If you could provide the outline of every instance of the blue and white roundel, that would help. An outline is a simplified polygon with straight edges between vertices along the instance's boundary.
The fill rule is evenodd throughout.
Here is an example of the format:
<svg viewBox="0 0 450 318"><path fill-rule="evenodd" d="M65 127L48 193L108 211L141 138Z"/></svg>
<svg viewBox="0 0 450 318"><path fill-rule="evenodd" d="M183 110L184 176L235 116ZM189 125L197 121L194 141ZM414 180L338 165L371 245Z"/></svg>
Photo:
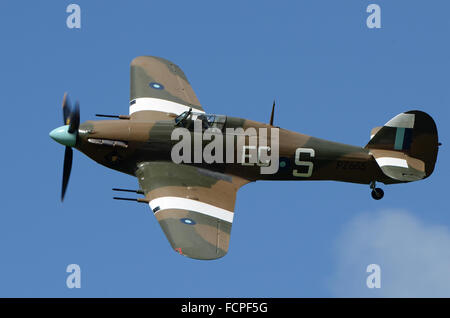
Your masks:
<svg viewBox="0 0 450 318"><path fill-rule="evenodd" d="M180 219L181 222L188 225L194 225L197 223L193 220L188 218L184 218Z"/></svg>
<svg viewBox="0 0 450 318"><path fill-rule="evenodd" d="M163 90L164 88L165 87L161 84L156 82L152 82L148 84L150 85L149 86L154 89Z"/></svg>

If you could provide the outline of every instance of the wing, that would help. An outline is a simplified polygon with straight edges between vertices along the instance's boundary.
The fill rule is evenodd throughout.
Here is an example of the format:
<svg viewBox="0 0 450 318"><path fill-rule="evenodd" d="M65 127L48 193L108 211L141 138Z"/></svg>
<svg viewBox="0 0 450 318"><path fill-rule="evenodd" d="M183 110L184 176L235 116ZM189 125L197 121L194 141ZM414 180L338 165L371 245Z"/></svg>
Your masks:
<svg viewBox="0 0 450 318"><path fill-rule="evenodd" d="M148 162L140 164L136 173L142 190L144 190L150 206L173 249L180 254L197 259L216 259L225 255L228 250L230 235L234 214L234 209L237 190L249 181L241 178L197 167L171 163L172 162Z"/></svg>
<svg viewBox="0 0 450 318"><path fill-rule="evenodd" d="M178 115L192 107L195 112L204 112L194 92L183 71L175 64L163 58L148 56L141 56L136 58L131 62L130 79L130 111L131 119L166 119L171 116Z"/></svg>

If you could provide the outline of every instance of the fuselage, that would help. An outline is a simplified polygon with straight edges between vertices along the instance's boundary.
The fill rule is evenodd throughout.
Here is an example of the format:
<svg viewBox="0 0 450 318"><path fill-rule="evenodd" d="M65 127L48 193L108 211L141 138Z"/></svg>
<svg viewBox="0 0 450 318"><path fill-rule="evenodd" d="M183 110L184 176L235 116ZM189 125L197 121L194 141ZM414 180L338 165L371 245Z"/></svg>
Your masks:
<svg viewBox="0 0 450 318"><path fill-rule="evenodd" d="M206 167L210 170L240 176L251 181L262 180L332 180L368 184L373 181L378 181L383 176L368 149L325 140L250 120L222 116L226 118L215 132L222 135L223 143L223 159L210 163L192 157L190 161L182 163ZM145 120L112 120L88 121L80 125L76 148L100 164L127 174L134 175L139 163L151 161L173 161L172 149L179 140L173 140L173 130L180 127L171 117L166 120L149 121ZM261 173L261 168L268 166L270 161L259 158L260 154L272 147L271 129L278 129L278 152L276 173ZM200 144L202 152L210 141L201 136L204 131L194 130L195 120L188 120L181 125L191 133L192 154ZM239 144L237 137L242 131L255 133L258 141L253 147L248 136L244 138L244 144ZM233 160L227 160L226 153L230 151L230 140L234 140L232 146ZM262 137L262 131L268 131L267 138ZM259 142L263 139L267 142Z"/></svg>

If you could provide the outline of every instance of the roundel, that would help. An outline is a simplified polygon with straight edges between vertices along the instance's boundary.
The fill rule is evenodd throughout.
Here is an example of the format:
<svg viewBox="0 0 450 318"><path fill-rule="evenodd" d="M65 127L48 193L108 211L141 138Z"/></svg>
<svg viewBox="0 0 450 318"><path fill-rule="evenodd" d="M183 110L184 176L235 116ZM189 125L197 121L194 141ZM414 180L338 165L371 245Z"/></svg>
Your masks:
<svg viewBox="0 0 450 318"><path fill-rule="evenodd" d="M150 85L149 86L154 89L163 90L164 88L165 87L161 84L156 82L152 82L148 84Z"/></svg>
<svg viewBox="0 0 450 318"><path fill-rule="evenodd" d="M193 220L188 218L184 218L180 219L181 222L188 225L194 225L197 223Z"/></svg>
<svg viewBox="0 0 450 318"><path fill-rule="evenodd" d="M282 170L283 169L289 168L289 158L285 157L280 157L279 162L279 166Z"/></svg>

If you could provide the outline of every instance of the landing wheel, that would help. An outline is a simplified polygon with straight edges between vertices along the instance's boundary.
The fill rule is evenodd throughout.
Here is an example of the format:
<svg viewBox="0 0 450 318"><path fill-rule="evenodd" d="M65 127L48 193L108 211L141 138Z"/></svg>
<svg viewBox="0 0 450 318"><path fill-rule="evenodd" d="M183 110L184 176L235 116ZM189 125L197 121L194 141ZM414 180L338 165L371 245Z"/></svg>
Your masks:
<svg viewBox="0 0 450 318"><path fill-rule="evenodd" d="M380 188L374 188L371 193L373 199L378 200L382 199L384 195L384 191Z"/></svg>

